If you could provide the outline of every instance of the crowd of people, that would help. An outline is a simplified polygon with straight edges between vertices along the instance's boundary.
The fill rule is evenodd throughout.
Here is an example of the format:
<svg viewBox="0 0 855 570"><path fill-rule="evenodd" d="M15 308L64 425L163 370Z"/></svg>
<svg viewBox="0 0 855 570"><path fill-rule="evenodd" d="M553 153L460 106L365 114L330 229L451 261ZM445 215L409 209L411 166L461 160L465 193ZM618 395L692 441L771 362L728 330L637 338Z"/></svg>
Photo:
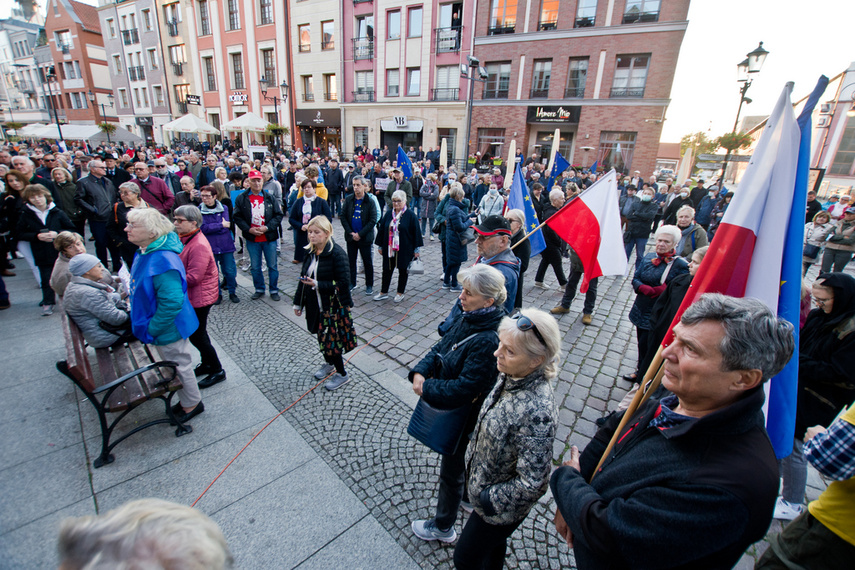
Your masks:
<svg viewBox="0 0 855 570"><path fill-rule="evenodd" d="M182 424L205 411L201 391L227 378L207 331L207 318L226 290L230 303L241 303L236 285L237 261L252 274L253 300L281 301L278 265L283 242L292 239L300 277L292 298L293 310L317 339L324 363L313 376L333 391L351 381L343 357L358 345L352 310L361 270L365 294L378 303L388 300L396 271L394 304L405 300L410 272L418 272L425 241L440 240L442 288L457 295L438 329L441 339L409 373L413 391L427 406L460 412L454 449L442 451L434 516L411 521L413 534L426 541L455 542L454 563L456 568L502 568L508 538L550 486L557 505L555 529L575 551L578 568L670 566L681 567L729 567L767 531L771 518L811 517L803 507L806 465L803 449L849 429L833 424L838 413L855 399L855 382L847 362L855 320L855 279L843 272L855 251L855 210L845 197L833 197L824 208L810 193L806 210L804 269L822 259L822 272L805 295L799 383L799 420L793 454L779 466L759 420L764 400L763 385L786 364L794 350L792 328L758 302L709 294L692 305L674 330L675 341L665 349L663 386L655 400L643 406L605 464L596 465L624 412L622 408L603 419L598 433L582 452L574 447L566 464L553 472L552 456L558 418L552 389L560 366L561 339L556 319L568 312L585 267L560 236L548 229L533 287L548 289L545 277L550 266L564 292L561 303L548 312L526 307L523 277L532 259L524 212L508 208L503 167L465 171L439 165L437 153L413 151L410 179L393 156L358 148L348 163L337 155L283 154L257 159L219 148L207 153L103 148L94 153L39 147L0 152L3 193L2 276L14 276L14 261L25 259L42 291L42 315L52 315L57 298L93 348L138 339L156 347L164 359L176 362L183 387L173 412ZM628 317L637 330L637 360L630 382L646 372L734 195L716 185L660 183L637 172L618 183L626 259L636 256L631 281L636 297ZM537 156L518 160L539 221L543 222L597 181L597 173L571 168L552 179ZM592 325L598 289L594 278L586 294L581 323ZM831 530L847 508L827 498L818 513L833 513ZM455 525L460 507L470 513L459 537ZM335 222L343 226L344 247L333 238ZM0 307L10 305L0 276ZM375 292L375 249L382 283ZM779 469L784 477L783 497L778 496ZM87 232L96 254L86 254ZM192 368L195 348L201 364ZM701 509L711 517L690 516Z"/></svg>

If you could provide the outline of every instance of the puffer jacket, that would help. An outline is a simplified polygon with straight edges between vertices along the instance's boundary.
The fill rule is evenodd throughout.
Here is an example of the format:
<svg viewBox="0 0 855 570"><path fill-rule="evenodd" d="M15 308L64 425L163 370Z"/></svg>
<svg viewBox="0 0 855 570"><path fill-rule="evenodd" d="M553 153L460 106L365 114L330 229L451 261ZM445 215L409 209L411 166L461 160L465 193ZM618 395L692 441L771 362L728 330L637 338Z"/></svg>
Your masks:
<svg viewBox="0 0 855 570"><path fill-rule="evenodd" d="M230 222L231 218L228 211L221 202L216 201L213 208L209 208L203 203L200 207L203 221L200 229L207 239L214 254L234 253L235 249L234 239L229 227L223 226L223 221Z"/></svg>
<svg viewBox="0 0 855 570"><path fill-rule="evenodd" d="M551 384L539 369L520 380L512 380L503 373L483 404L467 456L469 498L473 507L486 522L496 525L509 525L523 520L536 502L547 490L551 468L552 453L557 421L557 413Z"/></svg>
<svg viewBox="0 0 855 570"><path fill-rule="evenodd" d="M460 237L471 224L471 220L466 212L465 207L462 203L455 200L450 200L447 204L445 212L446 224L446 234L445 238L447 262L449 264L464 263L468 258L467 246L461 243Z"/></svg>
<svg viewBox="0 0 855 570"><path fill-rule="evenodd" d="M657 253L648 253L642 263L636 271L631 284L637 295L629 314L629 319L637 328L647 330L651 329L650 316L656 298L664 292L666 285L679 275L689 273L687 261L679 257L674 257L671 263L671 267L664 281L662 278L669 264L661 263L654 265L653 260L657 258ZM654 288L658 291L655 295L649 296L639 292L640 285L647 285Z"/></svg>
<svg viewBox="0 0 855 570"><path fill-rule="evenodd" d="M96 282L83 277L73 277L66 288L63 300L63 306L66 313L80 328L85 340L94 348L103 348L111 345L118 340L119 336L109 332L98 325L100 321L116 326L125 323L130 319L126 304L121 300L119 294L107 285L100 282Z"/></svg>
<svg viewBox="0 0 855 570"><path fill-rule="evenodd" d="M210 244L201 229L189 234L179 235L184 247L179 256L185 268L187 284L187 292L191 305L195 308L206 307L216 302L219 296L219 274Z"/></svg>

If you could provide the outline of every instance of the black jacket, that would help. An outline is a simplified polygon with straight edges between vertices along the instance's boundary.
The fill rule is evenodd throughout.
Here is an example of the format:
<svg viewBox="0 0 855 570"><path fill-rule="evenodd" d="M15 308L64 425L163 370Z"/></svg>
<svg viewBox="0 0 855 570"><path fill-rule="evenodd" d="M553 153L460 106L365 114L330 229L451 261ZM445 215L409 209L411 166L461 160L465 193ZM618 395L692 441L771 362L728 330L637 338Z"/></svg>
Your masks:
<svg viewBox="0 0 855 570"><path fill-rule="evenodd" d="M117 167L113 170L113 174L109 174L109 169L105 175L105 177L111 181L117 189L122 183L130 181L131 177L130 173L121 166L117 165Z"/></svg>
<svg viewBox="0 0 855 570"><path fill-rule="evenodd" d="M113 213L113 206L118 198L116 188L110 180L105 177L97 178L93 174L80 179L77 183L77 192L75 196L75 202L85 213L88 220L99 222L106 222Z"/></svg>
<svg viewBox="0 0 855 570"><path fill-rule="evenodd" d="M412 210L407 209L401 217L399 225L399 248L397 255L408 263L413 258L415 249L423 246L423 242L418 220ZM389 229L394 211L390 208L384 215L379 224L375 244L382 249L382 253L384 260L394 257L394 252L389 252Z"/></svg>
<svg viewBox="0 0 855 570"><path fill-rule="evenodd" d="M51 231L57 232L77 230L64 211L54 204L49 211L44 224L37 215L26 203L21 209L17 224L17 236L20 241L30 241L36 267L52 266L57 258L58 252L54 247L53 242L40 241L37 237L40 232Z"/></svg>
<svg viewBox="0 0 855 570"><path fill-rule="evenodd" d="M306 309L307 327L310 332L317 333L321 314L314 310L317 305L316 298L320 297L321 305L320 309L324 311L329 310L332 304L333 297L337 296L342 307L352 307L353 303L350 293L350 286L349 263L347 255L342 248L330 240L324 250L320 255L315 279L317 289L313 290L300 281L295 292L293 304L302 309ZM314 254L305 256L300 276L307 276Z"/></svg>
<svg viewBox="0 0 855 570"><path fill-rule="evenodd" d="M643 202L639 200L633 203L627 216L627 231L631 239L648 238L651 232L653 220L658 212L658 205L655 201L647 202Z"/></svg>
<svg viewBox="0 0 855 570"><path fill-rule="evenodd" d="M261 193L264 198L264 205L265 211L264 216L265 222L264 224L268 229L265 236L267 242L278 240L278 229L282 221L283 214L279 204L270 194L262 190ZM256 236L249 233L252 217L251 210L251 206L248 195L251 191L247 190L238 195L235 202L234 209L234 219L235 225L241 229L246 240L255 241Z"/></svg>
<svg viewBox="0 0 855 570"><path fill-rule="evenodd" d="M763 425L762 406L766 396L759 386L731 405L697 420L662 429L648 425L659 411L660 402L652 399L629 421L618 443L591 484L587 483L623 414L613 414L582 452L580 459L581 472L569 466L559 467L551 476L551 488L559 510L574 536L574 551L578 570L631 568L637 570L664 568L693 570L733 568L749 545L763 538L771 522L779 484L777 460Z"/></svg>
<svg viewBox="0 0 855 570"><path fill-rule="evenodd" d="M359 231L360 241L366 240L372 243L374 238L374 221L376 214L374 201L365 193L361 207L361 213L362 229ZM347 243L352 241L351 233L353 232L351 222L355 205L355 195L351 193L345 199L342 208L340 219L342 225L344 229L344 236Z"/></svg>
<svg viewBox="0 0 855 570"><path fill-rule="evenodd" d="M692 201L691 197L683 198L678 195L678 196L673 199L666 209L663 215L663 224L672 225L676 225L676 216L677 212L682 206L687 205L697 210Z"/></svg>
<svg viewBox="0 0 855 570"><path fill-rule="evenodd" d="M542 231L546 247L554 249L559 249L564 242L558 235L558 234L547 225L542 228ZM558 211L550 202L542 211L542 217L541 222L545 222L547 220Z"/></svg>
<svg viewBox="0 0 855 570"><path fill-rule="evenodd" d="M343 194L345 189L344 184L344 177L341 169L337 167L336 169L330 168L324 178L324 184L331 195L339 195Z"/></svg>

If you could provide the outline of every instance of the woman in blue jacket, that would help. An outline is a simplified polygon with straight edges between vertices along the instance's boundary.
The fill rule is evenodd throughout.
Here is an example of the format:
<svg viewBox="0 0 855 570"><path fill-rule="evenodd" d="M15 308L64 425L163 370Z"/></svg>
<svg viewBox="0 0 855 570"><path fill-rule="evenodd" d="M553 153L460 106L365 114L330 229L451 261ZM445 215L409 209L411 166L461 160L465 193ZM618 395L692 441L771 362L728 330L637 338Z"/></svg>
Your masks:
<svg viewBox="0 0 855 570"><path fill-rule="evenodd" d="M463 262L467 261L468 257L467 245L461 241L461 237L472 223L471 219L463 202L464 198L464 192L461 185L455 181L449 191L449 197L444 214L446 221L445 243L446 247L446 263L443 288L458 292L462 290L459 284L457 275Z"/></svg>

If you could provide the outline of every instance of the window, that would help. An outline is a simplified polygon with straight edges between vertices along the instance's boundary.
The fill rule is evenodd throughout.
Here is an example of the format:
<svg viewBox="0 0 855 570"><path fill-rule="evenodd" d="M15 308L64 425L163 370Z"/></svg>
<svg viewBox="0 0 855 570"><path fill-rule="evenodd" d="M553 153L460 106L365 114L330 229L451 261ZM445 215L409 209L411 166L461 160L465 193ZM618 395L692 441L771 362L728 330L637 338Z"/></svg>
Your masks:
<svg viewBox="0 0 855 570"><path fill-rule="evenodd" d="M579 0L577 7L576 19L575 21L574 28L595 26L595 20L597 5L597 0Z"/></svg>
<svg viewBox="0 0 855 570"><path fill-rule="evenodd" d="M263 77L269 81L271 86L277 85L276 71L274 51L271 47L271 49L265 49L261 50L262 69Z"/></svg>
<svg viewBox="0 0 855 570"><path fill-rule="evenodd" d="M369 60L373 59L374 21L373 16L356 17L356 37L352 38L353 44L353 54L354 60Z"/></svg>
<svg viewBox="0 0 855 570"><path fill-rule="evenodd" d="M111 38L116 38L116 31L115 24L114 20L111 18L106 20L109 36Z"/></svg>
<svg viewBox="0 0 855 570"><path fill-rule="evenodd" d="M623 18L623 23L626 24L644 22L654 22L658 21L660 5L660 0L627 0L626 7Z"/></svg>
<svg viewBox="0 0 855 570"><path fill-rule="evenodd" d="M409 68L407 71L407 87L406 96L418 96L420 93L420 68Z"/></svg>
<svg viewBox="0 0 855 570"><path fill-rule="evenodd" d="M490 19L488 34L493 35L510 33L514 32L517 8L517 0L492 0L491 4Z"/></svg>
<svg viewBox="0 0 855 570"><path fill-rule="evenodd" d="M217 113L210 113L209 116L209 123L218 130L220 129L220 115Z"/></svg>
<svg viewBox="0 0 855 570"><path fill-rule="evenodd" d="M459 80L460 76L458 66L453 65L449 66L438 66L436 69L436 87L433 91L433 101L457 101L459 97Z"/></svg>
<svg viewBox="0 0 855 570"><path fill-rule="evenodd" d="M852 176L855 169L855 119L850 118L848 119L828 173L831 175Z"/></svg>
<svg viewBox="0 0 855 570"><path fill-rule="evenodd" d="M596 159L599 165L607 171L613 168L619 173L628 174L631 168L636 136L635 132L614 132L602 131Z"/></svg>
<svg viewBox="0 0 855 570"><path fill-rule="evenodd" d="M374 82L373 71L357 71L355 74L355 81L356 91L353 93L355 102L373 102L374 98Z"/></svg>
<svg viewBox="0 0 855 570"><path fill-rule="evenodd" d="M240 28L239 0L227 0L228 30L239 30Z"/></svg>
<svg viewBox="0 0 855 570"><path fill-rule="evenodd" d="M641 55L621 55L617 56L616 66L614 78L610 96L615 97L643 98L644 93L649 62L649 54L643 54Z"/></svg>
<svg viewBox="0 0 855 570"><path fill-rule="evenodd" d="M141 105L139 90L138 88L134 88L133 90L134 98L134 102L137 107L140 107Z"/></svg>
<svg viewBox="0 0 855 570"><path fill-rule="evenodd" d="M76 79L79 77L75 73L75 69L72 62L62 62L65 69L65 77L69 80Z"/></svg>
<svg viewBox="0 0 855 570"><path fill-rule="evenodd" d="M114 55L113 58L114 73L117 74L121 74L123 69L121 56L119 55Z"/></svg>
<svg viewBox="0 0 855 570"><path fill-rule="evenodd" d="M572 58L569 60L568 77L568 81L565 93L565 98L580 98L584 97L585 92L588 63L588 57L583 58Z"/></svg>
<svg viewBox="0 0 855 570"><path fill-rule="evenodd" d="M67 31L55 32L55 38L58 50L62 51L64 53L68 53L72 47L72 38L70 32L66 30Z"/></svg>
<svg viewBox="0 0 855 570"><path fill-rule="evenodd" d="M203 66L205 71L205 79L206 81L205 86L207 91L217 91L216 80L214 66L214 62L213 57L202 57Z"/></svg>
<svg viewBox="0 0 855 570"><path fill-rule="evenodd" d="M411 38L420 37L422 36L422 28L423 10L420 6L416 8L410 8L408 11L408 22L407 37Z"/></svg>
<svg viewBox="0 0 855 570"><path fill-rule="evenodd" d="M158 59L157 55L156 48L152 48L147 50L148 65L150 70L155 70L159 67L158 63Z"/></svg>
<svg viewBox="0 0 855 570"><path fill-rule="evenodd" d="M172 23L176 24L182 21L181 14L178 3L175 2L170 4L165 4L163 8L164 14L165 19L167 23Z"/></svg>
<svg viewBox="0 0 855 570"><path fill-rule="evenodd" d="M540 18L538 30L551 30L557 28L557 23L559 7L559 0L543 0L542 2Z"/></svg>
<svg viewBox="0 0 855 570"><path fill-rule="evenodd" d="M211 35L210 18L208 4L208 0L200 0L198 3L198 8L200 28L200 35Z"/></svg>
<svg viewBox="0 0 855 570"><path fill-rule="evenodd" d="M386 95L390 97L395 97L399 96L399 69L388 69L386 72Z"/></svg>
<svg viewBox="0 0 855 570"><path fill-rule="evenodd" d="M170 63L175 64L182 64L186 62L185 55L185 48L184 44L180 44L169 47L170 57Z"/></svg>
<svg viewBox="0 0 855 570"><path fill-rule="evenodd" d="M337 93L337 89L336 74L324 74L324 97L325 101L338 101Z"/></svg>
<svg viewBox="0 0 855 570"><path fill-rule="evenodd" d="M489 63L485 66L488 73L488 77L485 85L483 99L507 99L509 92L511 62L502 62L500 63Z"/></svg>
<svg viewBox="0 0 855 570"><path fill-rule="evenodd" d="M478 128L477 149L483 157L488 154L491 156L500 154L505 140L505 129L499 128Z"/></svg>
<svg viewBox="0 0 855 570"><path fill-rule="evenodd" d="M324 50L331 50L335 48L334 31L334 21L325 21L321 23L322 38L321 49Z"/></svg>
<svg viewBox="0 0 855 570"><path fill-rule="evenodd" d="M118 91L119 97L118 97L120 108L127 108L129 105L129 101L126 89L120 88Z"/></svg>
<svg viewBox="0 0 855 570"><path fill-rule="evenodd" d="M355 146L361 146L367 148L368 144L368 127L353 127L354 139Z"/></svg>
<svg viewBox="0 0 855 570"><path fill-rule="evenodd" d="M387 38L390 40L396 40L401 38L401 15L400 10L396 10L387 12Z"/></svg>
<svg viewBox="0 0 855 570"><path fill-rule="evenodd" d="M442 139L446 139L447 151L448 164L452 164L454 160L454 153L456 146L457 128L438 128L437 131L440 148Z"/></svg>
<svg viewBox="0 0 855 570"><path fill-rule="evenodd" d="M149 103L148 92L146 87L144 87L140 89L140 90L142 98L142 103L144 107L149 107Z"/></svg>
<svg viewBox="0 0 855 570"><path fill-rule="evenodd" d="M299 52L311 52L311 33L309 24L298 25Z"/></svg>
<svg viewBox="0 0 855 570"><path fill-rule="evenodd" d="M164 100L163 87L158 85L152 87L153 92L154 106L159 107L163 107L165 103Z"/></svg>
<svg viewBox="0 0 855 570"><path fill-rule="evenodd" d="M141 11L143 23L143 27L145 31L152 31L152 24L151 13L150 9L145 9Z"/></svg>
<svg viewBox="0 0 855 570"><path fill-rule="evenodd" d="M259 9L259 16L260 24L264 25L273 23L273 4L272 0L260 0Z"/></svg>
<svg viewBox="0 0 855 570"><path fill-rule="evenodd" d="M534 60L531 91L530 98L546 98L549 94L549 86L551 74L551 67L552 59L548 60Z"/></svg>
<svg viewBox="0 0 855 570"><path fill-rule="evenodd" d="M313 75L305 75L301 77L303 86L304 98L303 96L304 101L309 102L314 101Z"/></svg>
<svg viewBox="0 0 855 570"><path fill-rule="evenodd" d="M233 83L233 89L245 89L242 60L242 53L232 53L231 56Z"/></svg>
<svg viewBox="0 0 855 570"><path fill-rule="evenodd" d="M175 100L183 107L183 112L186 113L187 111L187 96L189 93L189 84L179 84L173 86L175 96Z"/></svg>

